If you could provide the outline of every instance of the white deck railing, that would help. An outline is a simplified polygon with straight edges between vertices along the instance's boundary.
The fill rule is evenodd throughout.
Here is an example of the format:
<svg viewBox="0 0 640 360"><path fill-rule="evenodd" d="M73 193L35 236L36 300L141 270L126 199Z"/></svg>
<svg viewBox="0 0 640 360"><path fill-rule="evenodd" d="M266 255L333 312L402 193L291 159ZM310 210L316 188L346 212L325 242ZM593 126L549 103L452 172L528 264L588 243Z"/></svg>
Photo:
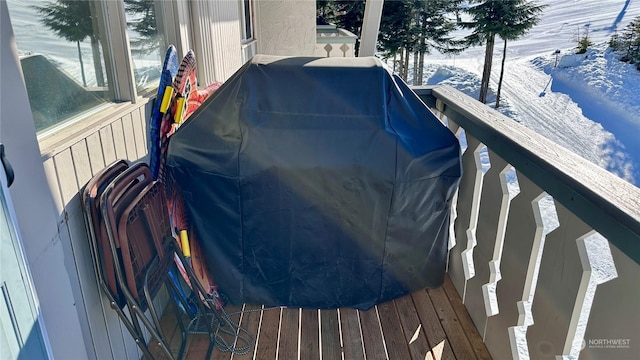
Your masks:
<svg viewBox="0 0 640 360"><path fill-rule="evenodd" d="M337 28L333 25L317 25L316 30L316 56L321 57L354 57L357 38L357 36L345 29Z"/></svg>
<svg viewBox="0 0 640 360"><path fill-rule="evenodd" d="M466 145L462 158L464 171L452 216L452 235L448 273L494 359L544 359L567 358L602 359L632 359L640 352L640 189L456 90L446 86L414 89L423 100Z"/></svg>

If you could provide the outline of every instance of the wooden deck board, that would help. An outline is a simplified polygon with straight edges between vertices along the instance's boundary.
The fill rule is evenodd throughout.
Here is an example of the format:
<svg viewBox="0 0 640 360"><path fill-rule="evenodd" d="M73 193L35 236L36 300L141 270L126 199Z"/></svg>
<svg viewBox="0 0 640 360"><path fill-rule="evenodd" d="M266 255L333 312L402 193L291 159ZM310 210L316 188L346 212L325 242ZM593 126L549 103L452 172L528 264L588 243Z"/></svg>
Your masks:
<svg viewBox="0 0 640 360"><path fill-rule="evenodd" d="M366 359L371 360L382 360L387 358L383 336L378 317L377 307L373 307L366 311L361 311L359 312Z"/></svg>
<svg viewBox="0 0 640 360"><path fill-rule="evenodd" d="M458 320L446 294L442 288L428 290L429 298L431 299L436 310L443 328L450 342L453 351L457 359L475 359L476 356Z"/></svg>
<svg viewBox="0 0 640 360"><path fill-rule="evenodd" d="M386 345L389 357L400 359L410 359L411 357L409 353L408 345L405 339L404 331L399 318L393 301L389 301L378 305L378 309L379 317L384 336L384 341Z"/></svg>
<svg viewBox="0 0 640 360"><path fill-rule="evenodd" d="M264 310L262 316L260 331L257 337L256 352L255 359L276 359L276 353L279 329L281 309L271 309L269 310Z"/></svg>
<svg viewBox="0 0 640 360"><path fill-rule="evenodd" d="M225 328L219 328L216 335L224 341L225 346L232 347L235 343L235 334L230 327L225 325ZM229 305L225 307L225 310L232 321L237 324L240 320L242 307ZM231 359L232 353L228 351L220 351L219 349L215 349L212 354L210 359L215 360L226 360ZM209 345L208 338L209 337L197 336L203 340L198 344L201 344L200 351L201 355L197 358L203 359ZM192 346L192 349L195 345L195 342ZM233 335L229 333L230 331Z"/></svg>
<svg viewBox="0 0 640 360"><path fill-rule="evenodd" d="M346 308L342 308L340 311L340 321L342 332L342 337L344 357L345 359L356 360L364 360L364 353L362 336L358 311L356 309Z"/></svg>
<svg viewBox="0 0 640 360"><path fill-rule="evenodd" d="M255 350L255 339L259 329L262 312L262 306L247 304L244 308L245 313L243 313L239 324L242 329L246 330L246 334L241 335L247 338L247 340L251 342L251 348L243 354L233 354L232 359L235 360L249 360L253 359ZM236 347L240 348L250 345L240 339L236 343Z"/></svg>
<svg viewBox="0 0 640 360"><path fill-rule="evenodd" d="M341 360L341 349L337 310L321 310L320 313L321 344L322 360Z"/></svg>
<svg viewBox="0 0 640 360"><path fill-rule="evenodd" d="M166 340L169 344L169 347L172 352L177 352L180 346L181 340L182 339L179 331L176 325L177 320L175 311L172 305L166 308L164 315L160 320L160 325L162 333Z"/></svg>
<svg viewBox="0 0 640 360"><path fill-rule="evenodd" d="M425 332L431 351L432 357L445 360L450 360L455 359L453 351L440 322L436 312L426 290L422 290L414 293L411 296Z"/></svg>
<svg viewBox="0 0 640 360"><path fill-rule="evenodd" d="M478 359L491 359L487 348L475 327L471 318L466 309L462 303L461 299L448 275L445 279L445 283L443 287L460 323Z"/></svg>
<svg viewBox="0 0 640 360"><path fill-rule="evenodd" d="M278 354L278 358L287 359L298 359L298 341L299 319L300 310L297 308L293 309L289 308L282 309L282 318L280 328Z"/></svg>
<svg viewBox="0 0 640 360"><path fill-rule="evenodd" d="M424 360L429 352L430 348L423 328L419 317L412 300L410 296L406 296L395 300L396 307L408 347L411 354L411 359L416 360Z"/></svg>
<svg viewBox="0 0 640 360"><path fill-rule="evenodd" d="M366 311L344 308L336 310L324 310L287 308L263 309L256 305L245 305L242 310L231 318L256 339L253 347L243 354L223 353L215 349L209 360L229 359L240 360L340 359L365 359L369 360L384 359L445 359L491 359L489 354L449 278L442 288L417 291L410 295L377 305ZM203 359L208 345L208 336L190 336L185 359ZM176 351L180 336L173 311L166 311L162 320L163 330L170 340L172 350ZM226 312L235 312L241 308L227 306ZM225 335L225 340L233 344L233 336ZM246 345L239 341L238 346Z"/></svg>
<svg viewBox="0 0 640 360"><path fill-rule="evenodd" d="M319 341L319 325L318 320L319 312L315 309L303 309L301 317L301 328L300 357L301 359L316 360L320 360Z"/></svg>

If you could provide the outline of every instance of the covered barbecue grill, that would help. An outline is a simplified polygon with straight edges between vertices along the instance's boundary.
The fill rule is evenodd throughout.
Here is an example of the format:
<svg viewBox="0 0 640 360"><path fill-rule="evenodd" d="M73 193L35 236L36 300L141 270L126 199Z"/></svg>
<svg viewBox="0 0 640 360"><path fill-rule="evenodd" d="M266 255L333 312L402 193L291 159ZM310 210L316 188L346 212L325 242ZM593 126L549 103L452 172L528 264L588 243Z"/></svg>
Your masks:
<svg viewBox="0 0 640 360"><path fill-rule="evenodd" d="M295 58L256 56L209 98L171 138L167 158L167 166L184 198L196 236L203 250L212 275L221 290L232 302L319 308L352 307L363 309L425 287L438 287L443 283L446 263L451 201L461 176L460 149L457 139L427 108L401 79L395 76L376 58Z"/></svg>

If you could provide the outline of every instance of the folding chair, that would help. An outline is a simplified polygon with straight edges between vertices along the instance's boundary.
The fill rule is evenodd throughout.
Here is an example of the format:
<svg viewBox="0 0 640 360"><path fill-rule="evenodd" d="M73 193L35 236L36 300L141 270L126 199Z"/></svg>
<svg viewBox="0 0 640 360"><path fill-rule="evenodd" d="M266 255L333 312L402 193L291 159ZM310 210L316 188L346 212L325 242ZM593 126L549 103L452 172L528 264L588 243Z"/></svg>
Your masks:
<svg viewBox="0 0 640 360"><path fill-rule="evenodd" d="M213 323L214 318L223 323L215 310L213 299L201 287L189 265L184 267L192 294L188 301L184 296L180 296L180 290L170 275L170 268L176 269L176 256L182 264L187 264L180 249L172 235L164 189L160 182L149 182L152 176L146 164L129 168L110 183L101 196L100 204L115 265L116 278L120 286L121 291L132 313L158 342L160 347L167 356L173 358L168 345L162 333L157 311L152 300L164 284L169 291L182 337L182 341L176 357L182 358L189 333L208 334L210 339L207 356L211 355L215 342ZM196 312L192 314L186 326L178 309L189 309L193 304L196 308ZM151 321L144 314L148 308Z"/></svg>
<svg viewBox="0 0 640 360"><path fill-rule="evenodd" d="M82 197L82 205L86 227L90 242L90 247L97 279L103 291L109 300L110 306L117 314L145 356L152 359L152 356L146 344L142 330L133 312L129 311L131 318L124 311L124 307L127 303L118 284L114 259L106 229L99 206L99 200L106 187L119 175L130 167L125 160L118 160L108 166L93 177L81 191Z"/></svg>

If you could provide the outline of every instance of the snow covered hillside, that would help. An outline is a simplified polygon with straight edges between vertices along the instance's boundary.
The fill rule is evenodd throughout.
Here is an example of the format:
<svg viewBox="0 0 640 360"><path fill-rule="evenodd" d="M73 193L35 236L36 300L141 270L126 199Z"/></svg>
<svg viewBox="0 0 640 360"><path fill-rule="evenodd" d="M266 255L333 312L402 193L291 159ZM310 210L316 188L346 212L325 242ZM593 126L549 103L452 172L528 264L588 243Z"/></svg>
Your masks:
<svg viewBox="0 0 640 360"><path fill-rule="evenodd" d="M508 44L500 111L537 132L640 187L640 142L636 140L640 133L640 74L634 66L618 62L607 48L607 42L615 30L621 30L634 18L640 15L640 0L611 0L607 1L587 0L561 1L545 0L538 3L547 4L539 24L524 37ZM476 47L454 57L433 54L425 59L425 79L428 84L441 83L451 85L476 98L482 72L484 47ZM502 41L498 39L495 49L491 89L496 91L502 53ZM595 45L584 55L574 55L578 35L582 36L587 31ZM560 50L557 66L555 50ZM494 94L489 101L489 106L496 99Z"/></svg>

